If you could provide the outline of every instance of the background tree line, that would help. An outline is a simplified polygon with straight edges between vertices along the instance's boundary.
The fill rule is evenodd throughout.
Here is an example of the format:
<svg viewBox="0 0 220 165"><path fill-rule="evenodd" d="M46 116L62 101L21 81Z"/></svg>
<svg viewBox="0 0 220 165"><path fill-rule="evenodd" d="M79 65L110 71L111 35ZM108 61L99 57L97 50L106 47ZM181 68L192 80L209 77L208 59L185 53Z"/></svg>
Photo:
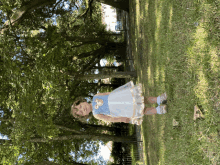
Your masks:
<svg viewBox="0 0 220 165"><path fill-rule="evenodd" d="M86 1L68 0L37 0L33 1L29 0L2 0L0 4L1 35L0 40L0 109L5 112L3 118L1 118L0 132L9 138L0 140L1 145L0 158L2 164L82 164L76 158L81 157L91 164L95 164L94 161L89 161L86 158L97 153L99 145L99 140L104 142L113 141L130 141L134 140L133 136L128 137L116 136L113 132L117 129L105 124L99 126L98 119L93 118L86 123L81 122L70 115L70 108L73 102L79 97L90 97L94 94L105 85L100 82L98 86L94 84L94 79L99 79L109 77L128 77L135 76L134 72L123 73L115 71L118 68L100 68L99 64L101 59L115 56L125 52L125 43L122 38L121 40L115 40L116 34L105 30L105 26L101 21L101 13L100 2L128 11L128 3L121 1L114 2L110 0L96 1L90 0ZM94 68L100 71L99 75L94 74ZM116 88L118 85L107 85ZM104 160L99 160L100 163Z"/></svg>

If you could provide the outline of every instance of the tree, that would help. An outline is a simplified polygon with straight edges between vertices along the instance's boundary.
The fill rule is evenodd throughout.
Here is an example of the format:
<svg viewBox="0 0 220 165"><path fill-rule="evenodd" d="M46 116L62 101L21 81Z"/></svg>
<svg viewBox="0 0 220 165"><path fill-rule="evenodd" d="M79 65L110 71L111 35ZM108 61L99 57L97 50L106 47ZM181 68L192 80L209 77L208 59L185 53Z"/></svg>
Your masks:
<svg viewBox="0 0 220 165"><path fill-rule="evenodd" d="M133 136L119 137L111 135L97 134L82 134L78 135L74 135L64 136L56 137L52 139L36 138L28 140L31 142L36 142L41 143L55 141L60 141L76 139L81 139L98 140L106 141L123 142L127 142L129 143L134 142L136 141L134 137Z"/></svg>
<svg viewBox="0 0 220 165"><path fill-rule="evenodd" d="M130 71L128 72L117 72L113 73L97 74L93 74L79 75L80 76L76 78L79 80L85 80L94 79L98 79L113 78L129 78L136 77L136 72L134 71Z"/></svg>
<svg viewBox="0 0 220 165"><path fill-rule="evenodd" d="M94 94L97 88L88 89L90 81L80 81L75 78L79 75L85 75L92 72L92 68L105 56L113 56L121 51L125 49L125 42L115 42L114 38L116 34L106 31L105 26L101 24L100 6L92 1L77 4L77 1L67 1L42 0L30 1L17 0L15 1L0 1L1 21L0 54L0 106L5 115L1 120L0 131L10 139L1 141L0 159L2 164L14 164L18 163L31 164L50 163L49 158L54 159L53 163L64 164L68 164L79 163L77 157L82 156L87 157L96 153L99 145L91 140L114 140L119 141L131 139L123 137L114 136L113 132L114 128L110 128L105 125L101 127L97 125L97 119L92 119L86 124L81 123L70 115L70 107L77 97L91 93ZM86 145L92 145L92 151L86 151ZM66 2L70 7L64 8ZM77 155L74 157L70 154L73 152ZM102 134L107 129L108 134ZM55 17L56 22L52 21ZM70 79L73 75L74 80Z"/></svg>

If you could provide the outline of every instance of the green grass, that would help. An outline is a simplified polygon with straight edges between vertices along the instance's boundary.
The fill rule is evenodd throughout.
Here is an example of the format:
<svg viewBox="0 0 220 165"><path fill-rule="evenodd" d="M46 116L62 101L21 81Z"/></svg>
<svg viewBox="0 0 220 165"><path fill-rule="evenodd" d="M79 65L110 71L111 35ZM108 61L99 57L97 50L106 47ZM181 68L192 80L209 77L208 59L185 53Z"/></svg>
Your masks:
<svg viewBox="0 0 220 165"><path fill-rule="evenodd" d="M138 73L138 81L144 85L144 96L157 96L166 91L169 99L168 103L169 113L164 115L145 116L142 126L145 150L145 164L167 164L171 165L182 164L186 165L215 164L220 164L220 137L218 131L220 131L220 109L219 107L220 83L220 13L219 8L220 0L202 0L198 1L184 0L180 1L174 0L130 0L130 34L132 46L132 52L135 59L135 67ZM193 122L194 105L199 105L204 113L205 119ZM174 128L172 124L173 118L179 122L179 127Z"/></svg>

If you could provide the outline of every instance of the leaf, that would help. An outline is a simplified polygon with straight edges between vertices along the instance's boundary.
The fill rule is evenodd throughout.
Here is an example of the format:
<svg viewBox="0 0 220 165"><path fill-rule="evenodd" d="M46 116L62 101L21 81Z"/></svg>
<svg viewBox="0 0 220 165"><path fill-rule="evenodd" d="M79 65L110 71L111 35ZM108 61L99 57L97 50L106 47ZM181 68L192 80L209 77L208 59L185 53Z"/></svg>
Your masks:
<svg viewBox="0 0 220 165"><path fill-rule="evenodd" d="M52 139L54 137L52 136L48 136L49 139Z"/></svg>
<svg viewBox="0 0 220 165"><path fill-rule="evenodd" d="M197 105L195 105L194 108L194 113L193 120L196 120L198 118L204 118L204 116L201 111Z"/></svg>
<svg viewBox="0 0 220 165"><path fill-rule="evenodd" d="M174 118L173 121L173 126L178 126L179 125L179 121L178 123Z"/></svg>

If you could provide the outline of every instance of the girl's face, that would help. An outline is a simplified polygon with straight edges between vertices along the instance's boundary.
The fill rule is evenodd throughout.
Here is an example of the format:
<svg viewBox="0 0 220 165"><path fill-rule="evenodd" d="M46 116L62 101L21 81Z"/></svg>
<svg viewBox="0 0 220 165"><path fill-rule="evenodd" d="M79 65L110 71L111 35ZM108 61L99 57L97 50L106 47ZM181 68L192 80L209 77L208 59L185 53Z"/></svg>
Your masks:
<svg viewBox="0 0 220 165"><path fill-rule="evenodd" d="M90 115L88 114L92 111L92 107L91 104L90 104L86 102L83 102L79 104L80 105L75 106L75 114L79 115L80 116L85 116Z"/></svg>

